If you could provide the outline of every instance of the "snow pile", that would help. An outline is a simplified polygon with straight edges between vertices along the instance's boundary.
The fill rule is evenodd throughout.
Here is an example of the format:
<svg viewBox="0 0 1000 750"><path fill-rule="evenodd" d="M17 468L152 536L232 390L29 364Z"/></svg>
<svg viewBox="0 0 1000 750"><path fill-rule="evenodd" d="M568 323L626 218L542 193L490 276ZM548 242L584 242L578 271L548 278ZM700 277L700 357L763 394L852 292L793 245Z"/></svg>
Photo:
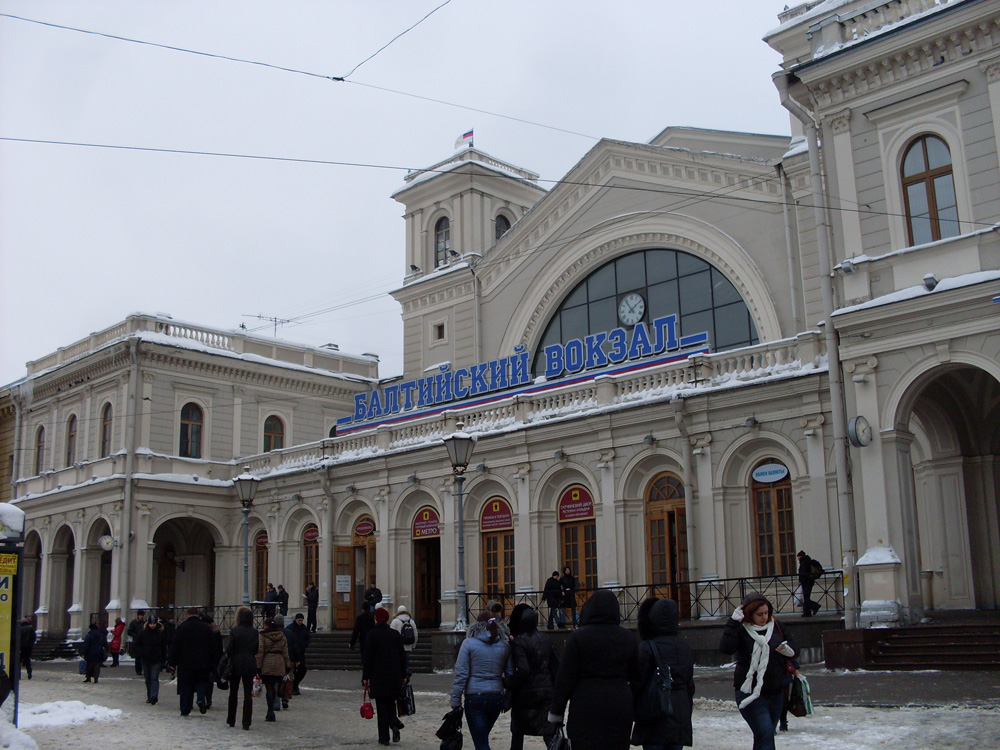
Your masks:
<svg viewBox="0 0 1000 750"><path fill-rule="evenodd" d="M97 705L89 705L79 701L57 701L43 704L28 704L22 703L19 709L19 728L25 730L44 727L82 724L91 721L106 722L121 719L122 709L112 709ZM35 747L33 741L31 747Z"/></svg>
<svg viewBox="0 0 1000 750"><path fill-rule="evenodd" d="M12 725L4 713L0 713L0 748L15 750L38 750L38 746L36 742L17 728Z"/></svg>

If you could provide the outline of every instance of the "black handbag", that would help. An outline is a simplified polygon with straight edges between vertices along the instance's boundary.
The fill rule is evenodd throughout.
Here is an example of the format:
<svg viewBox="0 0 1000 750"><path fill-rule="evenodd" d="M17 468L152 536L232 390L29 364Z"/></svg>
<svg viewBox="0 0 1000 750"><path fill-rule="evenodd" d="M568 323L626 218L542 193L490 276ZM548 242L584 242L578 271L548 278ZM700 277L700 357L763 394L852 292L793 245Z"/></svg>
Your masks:
<svg viewBox="0 0 1000 750"><path fill-rule="evenodd" d="M415 704L413 690L411 685L408 682L403 688L403 692L400 698L397 699L397 714L400 716L407 716L415 714Z"/></svg>
<svg viewBox="0 0 1000 750"><path fill-rule="evenodd" d="M572 750L572 746L569 739L565 734L564 729L561 725L548 741L547 750Z"/></svg>

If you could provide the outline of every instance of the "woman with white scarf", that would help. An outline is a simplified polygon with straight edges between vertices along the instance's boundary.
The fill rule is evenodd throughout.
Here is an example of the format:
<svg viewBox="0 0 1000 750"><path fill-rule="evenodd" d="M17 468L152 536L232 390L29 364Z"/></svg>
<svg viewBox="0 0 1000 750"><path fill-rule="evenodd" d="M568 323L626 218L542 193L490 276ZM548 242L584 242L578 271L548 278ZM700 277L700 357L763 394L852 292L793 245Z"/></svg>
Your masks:
<svg viewBox="0 0 1000 750"><path fill-rule="evenodd" d="M788 632L773 618L773 606L762 594L754 593L747 596L726 623L720 645L720 652L737 656L734 676L735 698L741 714L754 733L753 750L775 750L774 738L783 705L782 684L786 675L786 664L798 651Z"/></svg>

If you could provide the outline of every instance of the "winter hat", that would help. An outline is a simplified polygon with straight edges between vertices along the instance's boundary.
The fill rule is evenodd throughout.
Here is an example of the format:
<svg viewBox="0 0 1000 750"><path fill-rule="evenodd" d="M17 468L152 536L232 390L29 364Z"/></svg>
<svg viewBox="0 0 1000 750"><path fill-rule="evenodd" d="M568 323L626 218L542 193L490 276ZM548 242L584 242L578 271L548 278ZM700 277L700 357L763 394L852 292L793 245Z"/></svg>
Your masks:
<svg viewBox="0 0 1000 750"><path fill-rule="evenodd" d="M150 614L146 620L147 625L148 624L155 624L159 621L158 620L155 614Z"/></svg>
<svg viewBox="0 0 1000 750"><path fill-rule="evenodd" d="M377 608L374 617L376 624L384 624L388 622L389 618L389 614L387 610L383 608Z"/></svg>
<svg viewBox="0 0 1000 750"><path fill-rule="evenodd" d="M404 605L406 604L402 604L398 606L397 611L397 615L404 614L404 613L409 615L407 607Z"/></svg>
<svg viewBox="0 0 1000 750"><path fill-rule="evenodd" d="M294 617L293 619L297 621L300 620L304 620L304 614L302 613L297 613Z"/></svg>
<svg viewBox="0 0 1000 750"><path fill-rule="evenodd" d="M278 628L284 627L284 617L280 613L273 615L273 621L275 626L280 627Z"/></svg>

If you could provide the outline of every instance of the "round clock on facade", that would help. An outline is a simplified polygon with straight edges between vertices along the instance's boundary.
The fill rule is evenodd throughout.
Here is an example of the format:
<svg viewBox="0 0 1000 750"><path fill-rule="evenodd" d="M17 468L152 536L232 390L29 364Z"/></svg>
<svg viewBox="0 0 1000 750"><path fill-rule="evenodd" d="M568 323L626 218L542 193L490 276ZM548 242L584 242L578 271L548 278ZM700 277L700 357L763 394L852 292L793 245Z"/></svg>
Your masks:
<svg viewBox="0 0 1000 750"><path fill-rule="evenodd" d="M854 417L849 420L847 428L848 438L852 445L856 447L864 447L871 443L872 435L872 430L871 426L866 418L860 415Z"/></svg>
<svg viewBox="0 0 1000 750"><path fill-rule="evenodd" d="M632 326L639 322L643 317L645 312L645 301L641 295L633 292L625 295L621 300L618 307L618 316L621 323L627 326Z"/></svg>
<svg viewBox="0 0 1000 750"><path fill-rule="evenodd" d="M102 550L107 551L111 551L114 547L114 540L112 536L107 535L103 535L98 539L98 544Z"/></svg>

